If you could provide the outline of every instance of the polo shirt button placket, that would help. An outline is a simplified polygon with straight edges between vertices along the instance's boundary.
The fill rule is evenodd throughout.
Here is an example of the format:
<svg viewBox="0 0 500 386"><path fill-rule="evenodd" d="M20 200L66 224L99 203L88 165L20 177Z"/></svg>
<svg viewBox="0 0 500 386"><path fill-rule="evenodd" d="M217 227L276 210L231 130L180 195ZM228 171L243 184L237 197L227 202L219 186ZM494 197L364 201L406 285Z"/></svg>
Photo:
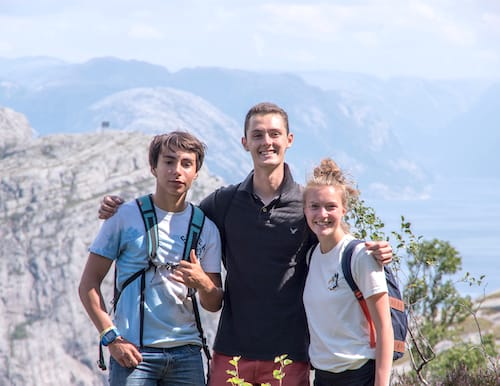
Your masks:
<svg viewBox="0 0 500 386"><path fill-rule="evenodd" d="M262 206L261 212L264 214L265 218L265 224L267 225L271 223L270 218L270 214L271 214L269 209L268 208L264 206L263 208Z"/></svg>

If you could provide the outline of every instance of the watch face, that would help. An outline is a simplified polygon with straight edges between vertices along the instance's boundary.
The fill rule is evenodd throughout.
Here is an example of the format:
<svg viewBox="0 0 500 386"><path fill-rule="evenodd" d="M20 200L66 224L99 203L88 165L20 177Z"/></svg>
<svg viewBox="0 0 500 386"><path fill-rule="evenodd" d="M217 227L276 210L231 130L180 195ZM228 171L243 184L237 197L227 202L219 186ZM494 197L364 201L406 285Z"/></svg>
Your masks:
<svg viewBox="0 0 500 386"><path fill-rule="evenodd" d="M119 336L117 330L114 328L113 328L105 334L102 338L102 343L105 347L106 346L113 342Z"/></svg>

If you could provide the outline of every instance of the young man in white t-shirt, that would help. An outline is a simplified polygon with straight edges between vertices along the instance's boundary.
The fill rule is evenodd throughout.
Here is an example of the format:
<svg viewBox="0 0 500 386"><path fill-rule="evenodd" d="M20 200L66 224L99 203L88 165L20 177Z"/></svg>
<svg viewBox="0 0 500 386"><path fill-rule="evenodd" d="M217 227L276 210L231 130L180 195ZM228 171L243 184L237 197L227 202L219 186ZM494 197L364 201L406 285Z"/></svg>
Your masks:
<svg viewBox="0 0 500 386"><path fill-rule="evenodd" d="M203 364L201 356L201 341L193 310L193 300L188 294L188 288L196 289L201 304L207 311L218 311L221 307L223 294L221 280L221 247L219 231L212 221L206 217L196 245L190 253L189 261L182 260L193 207L186 200L186 196L203 163L205 147L197 138L186 132L173 132L154 137L150 145L149 156L151 171L156 180L156 188L151 198L158 225L158 247L156 255L148 259L148 236L139 207L135 200L123 204L114 216L104 222L97 236L89 249L90 253L81 280L79 291L81 300L90 318L100 333L101 342L110 349L110 386L138 384L147 385L201 385L205 384ZM114 320L108 315L103 301L100 286L114 261L116 265L116 284L121 293L116 306ZM139 276L126 285L128 278L145 268L144 277Z"/></svg>

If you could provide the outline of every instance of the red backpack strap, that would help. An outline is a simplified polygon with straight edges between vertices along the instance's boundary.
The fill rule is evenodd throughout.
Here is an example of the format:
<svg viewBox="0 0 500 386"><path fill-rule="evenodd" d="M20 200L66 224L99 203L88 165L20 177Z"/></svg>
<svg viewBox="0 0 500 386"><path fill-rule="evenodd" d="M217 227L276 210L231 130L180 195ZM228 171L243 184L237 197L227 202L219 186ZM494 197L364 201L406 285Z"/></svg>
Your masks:
<svg viewBox="0 0 500 386"><path fill-rule="evenodd" d="M366 318L368 322L370 331L370 347L374 348L376 344L375 335L375 329L373 321L369 313L368 307L366 301L354 280L352 274L352 269L351 264L353 252L357 245L365 241L355 239L350 241L344 250L341 260L342 270L345 278L349 286L353 292L361 307L362 311Z"/></svg>

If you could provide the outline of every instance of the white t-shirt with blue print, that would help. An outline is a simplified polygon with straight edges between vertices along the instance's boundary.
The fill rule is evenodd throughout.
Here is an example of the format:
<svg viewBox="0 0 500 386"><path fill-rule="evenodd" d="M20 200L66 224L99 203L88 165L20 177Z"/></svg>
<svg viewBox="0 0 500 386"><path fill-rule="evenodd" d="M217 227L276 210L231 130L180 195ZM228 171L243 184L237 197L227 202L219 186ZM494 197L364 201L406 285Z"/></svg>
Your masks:
<svg viewBox="0 0 500 386"><path fill-rule="evenodd" d="M202 345L197 329L191 300L187 295L187 286L170 279L171 270L165 267L157 268L152 267L146 274L143 342L144 346L168 348L189 344ZM104 222L97 236L89 248L90 252L115 261L117 269L117 285L119 290L128 278L148 264L146 231L140 210L134 200L121 205L115 215ZM155 206L158 223L159 245L157 257L160 264L179 263L182 259L187 231L191 215L192 208L190 204L181 212L166 212ZM124 338L139 346L140 342L140 277L124 289L119 299L113 321ZM221 273L221 247L219 231L210 219L206 218L196 249L196 254L204 271L210 273Z"/></svg>

